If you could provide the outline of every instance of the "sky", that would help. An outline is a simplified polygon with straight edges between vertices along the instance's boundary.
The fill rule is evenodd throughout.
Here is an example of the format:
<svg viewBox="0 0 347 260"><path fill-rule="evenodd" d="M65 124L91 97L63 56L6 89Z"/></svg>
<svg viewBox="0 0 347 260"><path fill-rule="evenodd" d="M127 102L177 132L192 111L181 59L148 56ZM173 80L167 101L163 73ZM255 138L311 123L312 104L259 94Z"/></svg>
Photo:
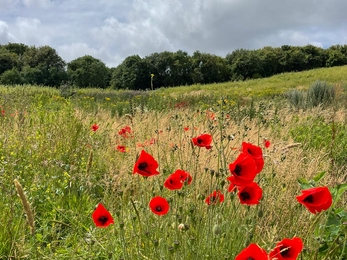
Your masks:
<svg viewBox="0 0 347 260"><path fill-rule="evenodd" d="M90 55L102 61L109 67L117 67L127 56L138 55L142 58L153 53L167 51L175 52L179 50L185 51L192 55L194 51L206 52L224 57L236 49L259 49L266 46L279 47L283 45L302 46L309 44L324 48L337 44L347 44L347 0L341 0L192 0L7 0L0 0L0 44L15 42L38 47L47 45L55 49L60 56L67 62L86 55Z"/></svg>

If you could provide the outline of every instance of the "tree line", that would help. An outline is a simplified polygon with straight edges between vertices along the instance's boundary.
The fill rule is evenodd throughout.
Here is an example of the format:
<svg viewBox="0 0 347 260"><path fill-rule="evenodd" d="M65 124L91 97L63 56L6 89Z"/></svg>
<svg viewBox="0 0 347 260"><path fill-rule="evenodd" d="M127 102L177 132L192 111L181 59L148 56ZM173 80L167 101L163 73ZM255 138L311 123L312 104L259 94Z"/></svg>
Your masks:
<svg viewBox="0 0 347 260"><path fill-rule="evenodd" d="M212 54L196 51L191 55L184 51L171 52L167 51L153 53L142 58L138 55L129 56L117 67L109 68L100 60L88 55L78 58L67 63L57 54L56 50L49 46L32 47L21 43L10 43L0 46L0 83L5 85L24 84L32 84L56 87L69 83L81 88L91 87L104 88L142 90L154 88L196 84L203 84L250 79L267 77L284 72L300 71L324 67L347 65L347 45L334 45L326 49L311 45L301 46L294 46L284 45L280 47L266 47L256 50L238 49L222 57Z"/></svg>

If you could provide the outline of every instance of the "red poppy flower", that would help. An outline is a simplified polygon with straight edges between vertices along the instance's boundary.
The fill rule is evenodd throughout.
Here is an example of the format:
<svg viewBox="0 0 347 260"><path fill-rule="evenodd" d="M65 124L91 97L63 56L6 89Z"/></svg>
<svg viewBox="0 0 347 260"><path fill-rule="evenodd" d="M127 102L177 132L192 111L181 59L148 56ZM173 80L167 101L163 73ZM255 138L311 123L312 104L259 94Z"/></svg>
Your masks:
<svg viewBox="0 0 347 260"><path fill-rule="evenodd" d="M332 204L332 196L328 188L326 187L315 187L317 188L312 188L304 190L302 190L302 195L296 197L299 203L303 204L311 213L316 214L322 211L323 210L327 210Z"/></svg>
<svg viewBox="0 0 347 260"><path fill-rule="evenodd" d="M207 118L211 119L212 120L216 119L215 118L215 114L212 112L208 110L206 112Z"/></svg>
<svg viewBox="0 0 347 260"><path fill-rule="evenodd" d="M5 110L1 110L1 114L3 118L5 115Z"/></svg>
<svg viewBox="0 0 347 260"><path fill-rule="evenodd" d="M233 192L237 190L237 186L232 182L230 182L230 183L227 190L229 191L227 192ZM230 176L233 177L235 176Z"/></svg>
<svg viewBox="0 0 347 260"><path fill-rule="evenodd" d="M133 173L133 174L137 173L143 176L145 176L147 177L159 174L159 173L157 170L158 166L158 162L149 154L143 150L142 150L140 155L137 161L134 166Z"/></svg>
<svg viewBox="0 0 347 260"><path fill-rule="evenodd" d="M297 237L292 238L294 239L290 239L286 238L279 242L276 246L269 254L270 260L296 260L303 248L303 244L301 239Z"/></svg>
<svg viewBox="0 0 347 260"><path fill-rule="evenodd" d="M110 224L114 224L114 221L112 216L111 215L103 205L104 204L99 203L92 214L92 217L94 222L97 227L106 227L110 225Z"/></svg>
<svg viewBox="0 0 347 260"><path fill-rule="evenodd" d="M268 260L268 256L265 250L260 247L256 244L253 243L248 246L248 247L244 249L236 256L235 260Z"/></svg>
<svg viewBox="0 0 347 260"><path fill-rule="evenodd" d="M250 154L241 153L235 161L229 165L229 169L231 173L234 177L233 178L229 178L227 179L236 185L239 186L245 185L252 182L254 179L257 173L257 166L255 161L252 156L248 155Z"/></svg>
<svg viewBox="0 0 347 260"><path fill-rule="evenodd" d="M190 128L187 126L185 128L184 126L184 131L189 131Z"/></svg>
<svg viewBox="0 0 347 260"><path fill-rule="evenodd" d="M151 210L154 214L160 215L164 215L168 213L170 207L166 199L162 197L158 196L153 198L152 198L149 204L149 206Z"/></svg>
<svg viewBox="0 0 347 260"><path fill-rule="evenodd" d="M125 127L121 129L118 133L119 135L125 138L131 137L132 130L131 130L130 126L125 126Z"/></svg>
<svg viewBox="0 0 347 260"><path fill-rule="evenodd" d="M238 196L240 200L241 204L252 205L259 204L259 201L262 197L262 190L257 183L253 182L251 183L246 185L238 188L239 192L238 191Z"/></svg>
<svg viewBox="0 0 347 260"><path fill-rule="evenodd" d="M251 144L252 143L243 142L242 145L242 152L248 154L252 156L257 166L257 173L261 172L262 168L263 170L264 162L263 155L262 153L262 149L258 146Z"/></svg>
<svg viewBox="0 0 347 260"><path fill-rule="evenodd" d="M117 149L119 152L126 153L126 147L123 145L119 145L118 144Z"/></svg>
<svg viewBox="0 0 347 260"><path fill-rule="evenodd" d="M149 141L150 146L151 145L156 143L157 139L153 138L152 137Z"/></svg>
<svg viewBox="0 0 347 260"><path fill-rule="evenodd" d="M269 148L271 144L271 142L269 140L265 139L264 140L264 144L265 148Z"/></svg>
<svg viewBox="0 0 347 260"><path fill-rule="evenodd" d="M91 126L91 130L95 132L98 130L99 126L96 124L95 124Z"/></svg>
<svg viewBox="0 0 347 260"><path fill-rule="evenodd" d="M208 205L214 204L221 203L224 201L224 196L220 191L216 191L216 190L206 198L205 201Z"/></svg>
<svg viewBox="0 0 347 260"><path fill-rule="evenodd" d="M205 147L206 149L210 149L212 148L211 144L212 140L212 136L209 134L203 134L199 136L191 139L194 145L201 147Z"/></svg>
<svg viewBox="0 0 347 260"><path fill-rule="evenodd" d="M191 183L192 179L191 175L188 173L182 170L177 169L173 174L172 174L168 177L164 183L164 186L169 189L172 190L174 190L181 189L185 182L189 185Z"/></svg>

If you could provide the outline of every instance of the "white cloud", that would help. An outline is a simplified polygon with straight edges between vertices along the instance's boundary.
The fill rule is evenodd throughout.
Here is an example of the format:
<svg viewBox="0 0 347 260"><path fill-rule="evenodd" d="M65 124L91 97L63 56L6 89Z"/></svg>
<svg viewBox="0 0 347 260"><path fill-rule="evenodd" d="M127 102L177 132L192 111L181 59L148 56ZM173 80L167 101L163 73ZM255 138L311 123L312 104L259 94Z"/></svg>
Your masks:
<svg viewBox="0 0 347 260"><path fill-rule="evenodd" d="M53 5L53 1L47 0L22 0L23 4L27 7L42 8L48 8Z"/></svg>
<svg viewBox="0 0 347 260"><path fill-rule="evenodd" d="M0 20L0 43L6 43L10 42L15 41L15 37L9 32L9 28L6 22Z"/></svg>
<svg viewBox="0 0 347 260"><path fill-rule="evenodd" d="M18 35L17 37L18 41L25 43L29 45L49 45L50 43L50 37L45 31L39 19L35 18L19 17L16 20L16 26L18 31Z"/></svg>
<svg viewBox="0 0 347 260"><path fill-rule="evenodd" d="M100 59L109 66L116 66L128 56L137 54L142 57L155 52L184 50L190 53L198 50L223 56L237 48L256 49L266 46L299 45L311 44L327 47L333 44L346 44L347 38L345 11L347 7L347 0L331 0L317 4L317 0L212 0L131 0L97 1L87 0L79 1L57 0L0 0L0 16L3 23L0 23L0 43L4 44L10 39L29 45L49 45L57 50L61 57L68 62L78 57L88 54Z"/></svg>

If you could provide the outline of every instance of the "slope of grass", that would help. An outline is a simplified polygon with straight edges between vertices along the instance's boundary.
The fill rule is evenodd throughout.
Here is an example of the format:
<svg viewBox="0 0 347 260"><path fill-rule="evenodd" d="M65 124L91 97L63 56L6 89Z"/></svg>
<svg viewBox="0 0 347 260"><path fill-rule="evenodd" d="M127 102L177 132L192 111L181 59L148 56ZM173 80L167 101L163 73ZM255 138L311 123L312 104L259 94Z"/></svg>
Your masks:
<svg viewBox="0 0 347 260"><path fill-rule="evenodd" d="M335 103L333 107L294 112L284 100L259 98L259 102L251 102L238 106L216 92L214 100L210 100L211 93L188 100L196 102L195 106L187 106L177 97L167 98L172 93L182 98L191 88L185 87L158 90L154 93L141 93L149 99L117 99L117 95L125 92L89 90L81 90L75 97L61 98L58 90L28 86L1 89L0 104L0 195L0 259L232 259L250 243L257 243L269 253L282 238L300 237L304 241L303 259L345 259L347 250L345 227L347 220L345 187L347 166L336 150L340 148L339 134L346 129L341 127L346 121L345 103ZM255 180L264 191L259 205L247 206L240 203L237 193L227 191L229 184L225 177L230 176L229 166L238 156L243 141L259 145L263 151L265 166ZM328 186L334 195L334 205L328 210L314 216L295 200L301 189L303 185ZM141 150L148 151L158 162L159 175L146 178L133 173L134 164ZM192 174L193 182L180 190L172 191L163 187L164 180L177 169L182 169ZM15 178L21 183L34 212L35 234L29 229L24 211L13 183ZM101 202L111 212L115 223L107 228L96 228L91 217L95 205ZM164 216L157 216L150 211L148 203L155 196L163 196L170 202L170 212ZM193 146L190 139L203 133L210 133L213 138L212 149ZM220 190L226 198L222 204L206 205L205 198L215 190ZM323 142L310 138L310 129L315 129L315 134L324 131ZM265 87L265 79L236 84L255 84L252 89ZM268 78L286 85L290 77L297 78L297 74L288 74L283 80ZM118 134L125 125L131 128L130 137ZM117 113L112 109L124 109L127 101L130 105L129 114L122 116L127 110ZM316 78L336 84L341 83L336 73L335 80ZM264 148L263 139L271 140L270 148ZM305 87L304 80L297 81L294 85ZM100 127L95 132L90 129L95 123ZM125 150L119 150L117 146L124 146ZM173 106L168 106L167 101L172 101ZM212 88L214 85L200 87Z"/></svg>

